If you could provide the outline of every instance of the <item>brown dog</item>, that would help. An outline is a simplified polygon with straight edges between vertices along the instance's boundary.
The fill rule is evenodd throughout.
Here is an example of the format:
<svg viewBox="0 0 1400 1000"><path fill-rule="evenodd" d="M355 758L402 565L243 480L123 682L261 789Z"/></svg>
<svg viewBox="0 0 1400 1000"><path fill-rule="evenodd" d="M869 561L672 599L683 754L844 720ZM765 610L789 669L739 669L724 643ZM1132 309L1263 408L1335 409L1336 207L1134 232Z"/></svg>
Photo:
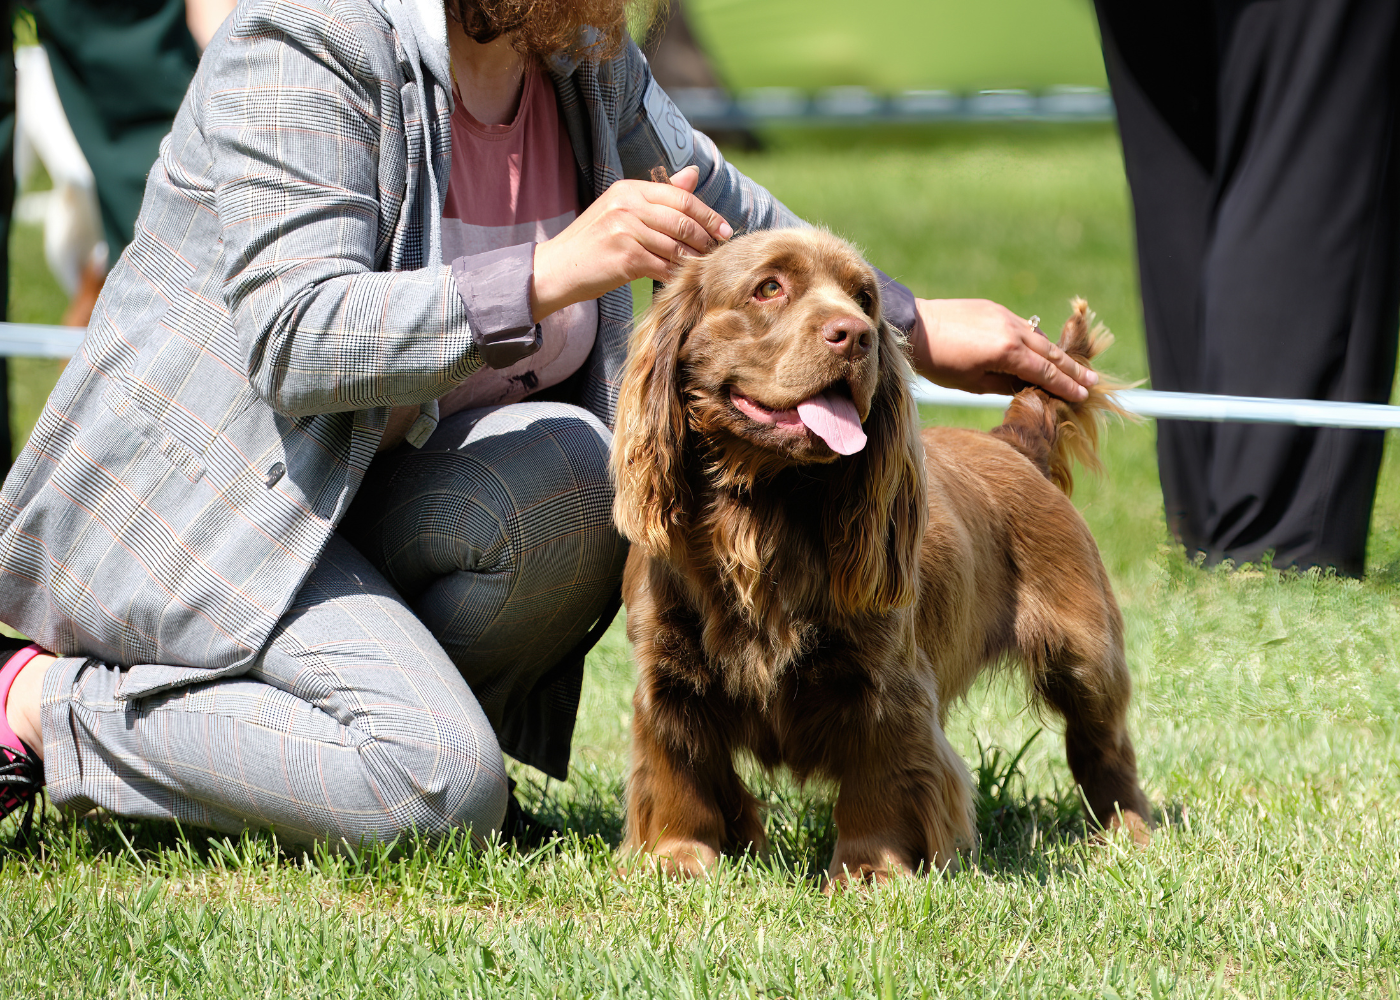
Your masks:
<svg viewBox="0 0 1400 1000"><path fill-rule="evenodd" d="M1022 664L1034 695L1064 716L1069 764L1098 823L1126 823L1141 840L1150 815L1124 719L1130 696L1120 615L1091 534L1067 496L1070 452L1093 462L1098 410L1111 406L1102 390L1075 406L1028 388L1015 398L1004 424L990 434L954 429L919 430L905 346L882 316L877 276L850 245L820 231L776 231L743 236L684 266L636 330L621 394L613 451L616 524L633 543L624 580L628 632L638 666L625 847L656 854L671 871L699 874L725 850L761 849L765 840L757 803L734 770L733 756L745 750L767 769L786 764L799 781L814 776L839 782L831 878L883 878L892 873L945 869L974 835L968 770L944 735L945 712L985 668L1008 658ZM1086 364L1100 348L1085 306L1078 302L1060 344Z"/></svg>

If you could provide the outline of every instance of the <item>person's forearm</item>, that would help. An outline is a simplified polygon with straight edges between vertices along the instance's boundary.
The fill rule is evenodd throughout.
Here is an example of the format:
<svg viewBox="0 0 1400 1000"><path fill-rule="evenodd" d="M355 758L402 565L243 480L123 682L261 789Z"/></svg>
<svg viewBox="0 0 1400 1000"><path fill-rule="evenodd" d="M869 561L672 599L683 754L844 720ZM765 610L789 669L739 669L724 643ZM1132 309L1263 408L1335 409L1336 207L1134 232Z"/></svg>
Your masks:
<svg viewBox="0 0 1400 1000"><path fill-rule="evenodd" d="M231 277L229 303L250 386L276 411L291 416L423 403L445 394L482 366L482 360L450 267L390 272L346 269L333 258L306 263L291 280L269 281L257 268Z"/></svg>
<svg viewBox="0 0 1400 1000"><path fill-rule="evenodd" d="M1098 383L1097 374L1073 360L1044 336L1037 324L1020 317L999 304L985 299L916 299L918 320L909 336L913 363L917 371L941 385L977 392L1009 393L1024 383L1032 383L1068 400L1083 400L1087 395L1087 387Z"/></svg>
<svg viewBox="0 0 1400 1000"><path fill-rule="evenodd" d="M236 8L237 0L186 0L186 23L191 35L201 51L207 48L214 35L227 17Z"/></svg>

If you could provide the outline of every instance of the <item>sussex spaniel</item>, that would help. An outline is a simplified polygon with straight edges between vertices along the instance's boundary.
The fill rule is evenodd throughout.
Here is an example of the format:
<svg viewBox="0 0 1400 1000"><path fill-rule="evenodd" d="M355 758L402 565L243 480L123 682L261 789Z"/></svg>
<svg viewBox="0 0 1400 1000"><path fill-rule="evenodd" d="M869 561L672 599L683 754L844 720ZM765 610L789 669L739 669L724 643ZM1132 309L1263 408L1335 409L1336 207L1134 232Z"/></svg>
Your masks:
<svg viewBox="0 0 1400 1000"><path fill-rule="evenodd" d="M1074 405L1029 388L1016 396L1003 425L989 434L945 427L920 431L905 344L882 316L878 277L851 246L827 233L812 230L752 233L688 263L658 297L636 331L622 388L614 443L615 519L632 544L624 581L628 633L638 666L625 847L657 855L672 872L700 873L723 852L764 846L760 809L733 766L741 750L769 769L786 764L798 780L819 776L840 785L834 813L838 836L829 877L871 879L948 867L974 834L968 769L944 736L946 711L987 667L1019 662L1035 698L1064 717L1069 764L1097 824L1125 824L1142 840L1149 815L1125 721L1130 695L1121 617L1090 531L1068 499L1071 455L1093 462L1098 410L1110 405L1101 391ZM1085 363L1103 346L1084 305L1077 302L1060 344Z"/></svg>

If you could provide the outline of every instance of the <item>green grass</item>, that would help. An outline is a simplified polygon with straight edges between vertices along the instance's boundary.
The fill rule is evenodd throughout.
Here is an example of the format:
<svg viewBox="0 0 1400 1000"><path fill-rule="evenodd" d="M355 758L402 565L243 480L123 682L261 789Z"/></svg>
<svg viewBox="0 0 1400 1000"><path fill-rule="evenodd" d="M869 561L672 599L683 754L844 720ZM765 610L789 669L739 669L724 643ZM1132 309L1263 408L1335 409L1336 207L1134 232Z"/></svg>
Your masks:
<svg viewBox="0 0 1400 1000"><path fill-rule="evenodd" d="M14 225L11 232L10 261L11 266L8 317L13 322L58 323L67 303L67 298L48 268L43 256L42 229L36 226ZM10 358L9 363L12 434L16 455L22 446L61 369L61 362L53 359Z"/></svg>
<svg viewBox="0 0 1400 1000"><path fill-rule="evenodd" d="M833 85L861 85L884 92L915 88L942 88L957 91L1013 87L1039 89L1057 85L1106 86L1091 0L874 0L856 5L840 0L689 0L685 5L695 29L724 79L732 87L792 86L812 90Z"/></svg>
<svg viewBox="0 0 1400 1000"><path fill-rule="evenodd" d="M569 832L561 849L530 857L411 843L358 858L284 855L266 834L227 841L157 823L51 817L37 846L13 854L0 872L0 971L8 997L904 997L1400 997L1400 788L1400 590L1400 484L1393 460L1385 465L1366 582L1276 572L1197 570L1165 543L1149 424L1111 429L1105 442L1106 477L1082 480L1076 498L1099 542L1124 609L1136 696L1130 722L1160 831L1145 851L1086 840L1054 722L1031 714L1014 684L982 683L953 716L949 735L976 773L982 848L963 873L824 897L811 875L824 866L832 838L828 793L760 779L774 851L766 858L728 861L711 880L681 883L615 868L633 672L618 622L589 661L570 781L560 784L518 767L526 804ZM802 213L858 241L876 261L924 293L986 295L1050 320L1082 293L1119 336L1104 364L1129 379L1146 375L1125 190L1117 144L1109 129L934 132L921 137L781 136L769 152L735 159ZM981 411L927 410L927 420L985 425L996 417Z"/></svg>

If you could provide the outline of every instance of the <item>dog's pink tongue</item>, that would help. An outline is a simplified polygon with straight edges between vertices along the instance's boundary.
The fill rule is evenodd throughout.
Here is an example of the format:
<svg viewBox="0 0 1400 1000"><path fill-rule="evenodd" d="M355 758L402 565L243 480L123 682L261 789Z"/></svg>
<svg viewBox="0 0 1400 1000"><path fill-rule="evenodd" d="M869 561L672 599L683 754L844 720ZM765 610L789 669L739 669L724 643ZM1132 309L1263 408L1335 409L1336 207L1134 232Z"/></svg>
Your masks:
<svg viewBox="0 0 1400 1000"><path fill-rule="evenodd" d="M857 411L852 401L846 396L833 393L824 393L799 403L796 408L804 425L824 440L833 451L843 455L853 454L863 449L867 442Z"/></svg>

